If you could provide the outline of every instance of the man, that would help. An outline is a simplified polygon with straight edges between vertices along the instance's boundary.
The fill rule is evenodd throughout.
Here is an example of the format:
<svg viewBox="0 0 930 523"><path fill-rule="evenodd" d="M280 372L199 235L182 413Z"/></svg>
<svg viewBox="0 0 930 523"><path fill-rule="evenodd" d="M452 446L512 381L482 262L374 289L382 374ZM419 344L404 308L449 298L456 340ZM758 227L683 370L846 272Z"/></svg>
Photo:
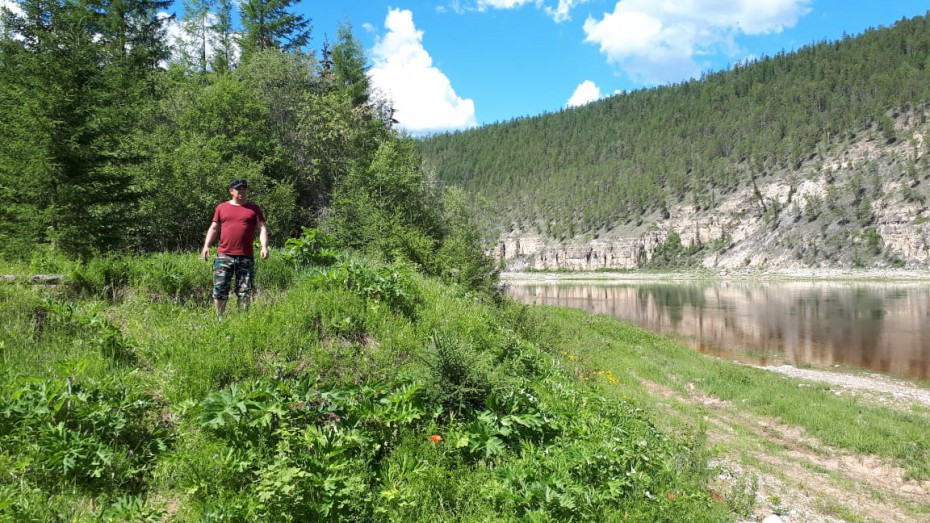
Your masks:
<svg viewBox="0 0 930 523"><path fill-rule="evenodd" d="M229 184L228 189L231 199L218 205L215 210L212 222L207 232L201 254L204 261L209 259L211 245L219 232L219 245L213 268L213 295L215 308L218 319L222 320L226 308L231 282L235 277L237 301L238 307L248 309L254 274L254 260L253 245L256 227L259 232L262 259L268 259L268 234L263 213L260 207L248 200L249 187L246 180L240 179Z"/></svg>

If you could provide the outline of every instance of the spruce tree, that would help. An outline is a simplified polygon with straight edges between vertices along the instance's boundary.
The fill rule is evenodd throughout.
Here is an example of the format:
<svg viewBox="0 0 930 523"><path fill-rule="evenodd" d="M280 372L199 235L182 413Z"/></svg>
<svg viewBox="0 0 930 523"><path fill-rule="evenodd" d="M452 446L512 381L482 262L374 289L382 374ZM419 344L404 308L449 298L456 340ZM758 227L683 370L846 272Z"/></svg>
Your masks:
<svg viewBox="0 0 930 523"><path fill-rule="evenodd" d="M240 6L240 16L243 30L242 49L245 55L272 49L278 49L285 52L298 51L307 45L310 39L310 21L302 16L292 12L290 8L297 3L297 0L244 0Z"/></svg>
<svg viewBox="0 0 930 523"><path fill-rule="evenodd" d="M3 37L0 43L0 121L0 185L8 191L10 205L4 217L5 233L16 238L19 248L44 242L73 253L83 254L117 247L125 237L124 228L132 219L132 175L127 165L139 162L127 146L139 115L139 102L153 92L146 80L165 54L157 11L165 2L134 1L88 2L20 0L21 14L6 13Z"/></svg>

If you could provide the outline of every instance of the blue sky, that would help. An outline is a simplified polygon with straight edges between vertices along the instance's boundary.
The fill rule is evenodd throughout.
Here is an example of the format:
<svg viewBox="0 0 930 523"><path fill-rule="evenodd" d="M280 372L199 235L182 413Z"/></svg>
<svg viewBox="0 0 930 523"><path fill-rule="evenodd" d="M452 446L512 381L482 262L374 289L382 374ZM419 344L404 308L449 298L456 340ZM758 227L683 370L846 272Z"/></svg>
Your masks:
<svg viewBox="0 0 930 523"><path fill-rule="evenodd" d="M390 0L303 0L296 9L313 21L313 47L319 48L327 36L334 41L338 22L348 20L370 56L372 82L393 100L402 127L415 134L465 128L563 109L613 94L700 77L702 72L722 70L741 60L793 50L808 44L858 34L871 27L888 26L901 19L925 15L930 7L928 0Z"/></svg>
<svg viewBox="0 0 930 523"><path fill-rule="evenodd" d="M888 26L903 18L927 15L929 0L342 0L301 0L294 8L313 22L312 48L319 51L325 39L335 40L339 23L348 20L369 55L371 83L393 102L400 127L416 135L466 128L559 110L610 95L697 78L704 72L724 70L736 62L796 49L815 42L856 35L871 27ZM179 24L168 29L177 43L184 39ZM176 0L174 12L183 18L182 0ZM0 0L0 4L16 9L15 0Z"/></svg>

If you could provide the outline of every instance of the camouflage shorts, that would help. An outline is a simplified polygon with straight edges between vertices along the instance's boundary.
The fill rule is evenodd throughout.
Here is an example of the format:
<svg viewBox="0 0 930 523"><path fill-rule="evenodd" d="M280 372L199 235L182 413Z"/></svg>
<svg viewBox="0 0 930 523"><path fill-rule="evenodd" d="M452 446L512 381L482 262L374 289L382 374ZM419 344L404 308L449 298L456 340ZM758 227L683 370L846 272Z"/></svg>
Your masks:
<svg viewBox="0 0 930 523"><path fill-rule="evenodd" d="M253 285L254 270L254 258L250 256L239 256L219 254L213 264L213 298L217 300L224 300L228 299L233 278L235 277L236 293L239 299L248 297L251 293Z"/></svg>

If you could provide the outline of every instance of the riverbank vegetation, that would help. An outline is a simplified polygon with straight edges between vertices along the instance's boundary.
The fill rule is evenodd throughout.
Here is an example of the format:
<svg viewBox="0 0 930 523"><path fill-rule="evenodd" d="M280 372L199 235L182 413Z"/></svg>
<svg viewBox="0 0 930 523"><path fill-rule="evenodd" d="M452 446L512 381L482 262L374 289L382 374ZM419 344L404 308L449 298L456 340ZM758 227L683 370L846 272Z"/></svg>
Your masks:
<svg viewBox="0 0 930 523"><path fill-rule="evenodd" d="M250 310L232 311L221 324L206 304L205 266L191 254L140 258L100 258L87 265L47 258L41 268L65 274L67 282L57 287L10 283L0 286L0 353L4 365L0 396L0 515L19 520L70 520L279 521L317 519L383 521L461 520L728 520L729 508L706 489L709 471L699 431L661 431L635 401L605 394L606 383L562 356L561 347L543 339L545 319L495 296L422 276L405 264L386 264L342 253L327 266L296 270L283 256L260 263L257 274L265 286Z"/></svg>
<svg viewBox="0 0 930 523"><path fill-rule="evenodd" d="M837 395L829 385L798 386L797 381L775 373L731 362L707 357L679 343L608 317L592 315L570 309L552 308L544 312L530 311L545 316L545 332L539 335L565 351L572 358L586 363L590 368L612 373L616 384L609 393L629 397L644 398L643 382L659 384L684 395L697 390L707 396L734 403L741 409L778 419L787 424L802 427L806 433L832 446L858 453L882 456L895 460L911 477L922 480L930 479L930 418L926 409L915 406L911 412L889 412L888 408L870 404L850 395Z"/></svg>
<svg viewBox="0 0 930 523"><path fill-rule="evenodd" d="M619 321L574 310L518 305L493 294L421 275L405 262L389 264L335 250L324 265L296 265L293 251L259 262L258 275L263 285L250 310L234 310L218 323L208 303L207 266L193 254L164 254L149 258L111 257L80 263L50 256L15 268L24 273L40 269L65 275L58 287L11 282L0 285L0 479L0 516L22 520L123 520L226 521L331 519L376 521L576 520L724 521L751 514L760 503L750 474L723 488L715 483L718 456L749 443L738 441L724 449L705 439L707 407L656 395L656 387L684 397L697 395L740 406L738 411L800 428L806 437L860 456L872 455L896 465L913 481L930 479L930 420L925 409L893 410L776 374L702 356L684 346Z"/></svg>

